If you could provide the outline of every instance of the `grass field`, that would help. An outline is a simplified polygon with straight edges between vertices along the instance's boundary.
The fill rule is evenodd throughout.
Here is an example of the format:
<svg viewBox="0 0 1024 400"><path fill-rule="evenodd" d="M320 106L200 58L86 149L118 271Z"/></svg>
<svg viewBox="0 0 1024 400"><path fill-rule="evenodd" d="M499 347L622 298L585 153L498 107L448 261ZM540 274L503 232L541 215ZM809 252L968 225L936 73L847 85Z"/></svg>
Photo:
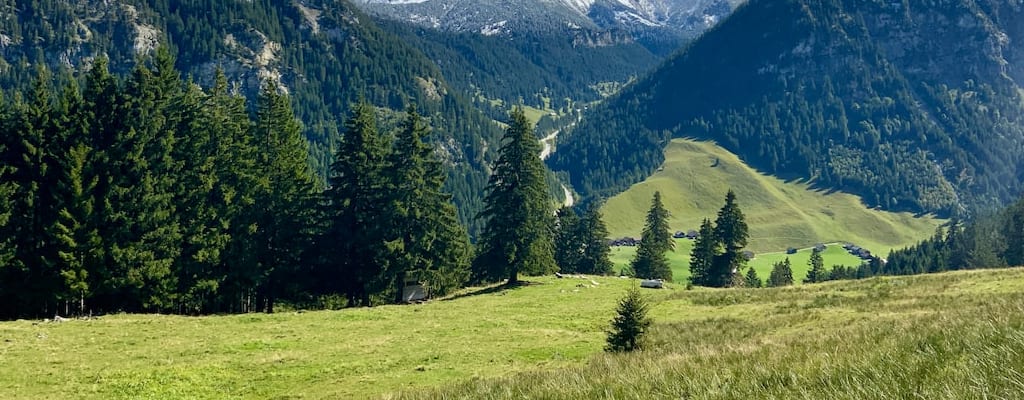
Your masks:
<svg viewBox="0 0 1024 400"><path fill-rule="evenodd" d="M624 192L608 200L603 209L605 221L612 237L639 236L653 193L660 190L667 209L673 214L669 225L675 230L696 230L704 218L713 218L724 202L725 193L731 188L735 191L750 228L749 248L758 253L784 250L789 247L805 248L820 242L851 242L881 254L913 244L931 235L942 221L929 217L916 218L909 213L891 213L866 208L857 196L814 190L804 183L788 182L762 174L741 162L735 155L712 143L676 139L666 149L666 159L662 170Z"/></svg>
<svg viewBox="0 0 1024 400"><path fill-rule="evenodd" d="M604 332L619 297L634 281L609 277L531 278L532 284L509 290L470 289L463 297L417 305L334 311L201 317L118 315L59 323L30 321L0 322L0 399L78 398L91 399L263 398L284 399L355 398L549 399L748 398L1014 398L1024 390L1024 270L1018 269L838 282L778 289L683 290L681 285L670 285L668 290L646 291L654 320L649 351L632 355L603 355Z"/></svg>
<svg viewBox="0 0 1024 400"><path fill-rule="evenodd" d="M800 249L796 254L787 254L783 251L779 252L756 254L754 259L748 261L747 265L755 268L759 277L763 280L767 279L774 264L789 257L792 267L795 281L799 284L806 276L809 266L811 248ZM685 283L690 275L689 268L690 254L693 247L693 241L685 239L675 239L675 250L666 254L673 271L673 278L676 283ZM861 259L850 254L843 249L841 244L829 244L822 255L826 269L831 269L833 265L858 266L862 263ZM636 247L612 247L610 258L615 265L615 271L619 271L630 264L636 252Z"/></svg>

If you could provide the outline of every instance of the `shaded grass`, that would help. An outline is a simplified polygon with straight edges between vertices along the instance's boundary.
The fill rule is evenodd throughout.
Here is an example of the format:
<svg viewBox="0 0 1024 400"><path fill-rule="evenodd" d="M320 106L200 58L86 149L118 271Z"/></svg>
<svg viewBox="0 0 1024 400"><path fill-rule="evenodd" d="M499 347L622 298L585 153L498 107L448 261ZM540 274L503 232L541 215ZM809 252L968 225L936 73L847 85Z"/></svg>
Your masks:
<svg viewBox="0 0 1024 400"><path fill-rule="evenodd" d="M0 399L74 398L95 399L148 398L265 398L286 399L351 398L534 398L557 399L600 398L632 399L665 398L1015 398L1024 390L1024 270L962 272L916 277L878 278L774 289L683 289L681 284L670 285L668 290L646 291L654 321L649 351L631 355L604 355L604 331L620 295L636 281L611 277L530 278L531 284L511 290L469 289L468 296L425 304L336 311L199 317L119 315L60 323L17 321L0 324Z"/></svg>
<svg viewBox="0 0 1024 400"><path fill-rule="evenodd" d="M713 143L675 139L665 149L666 160L661 171L609 200L602 209L611 237L639 236L653 193L660 190L666 207L673 215L669 225L675 230L696 230L704 218L713 218L724 201L725 193L730 189L735 191L750 228L749 247L756 252L780 251L790 247L805 248L820 242L852 242L882 255L892 249L914 244L930 236L942 221L931 217L918 218L908 213L892 213L868 209L856 196L813 189L805 183L783 180L758 172L740 161L738 157Z"/></svg>

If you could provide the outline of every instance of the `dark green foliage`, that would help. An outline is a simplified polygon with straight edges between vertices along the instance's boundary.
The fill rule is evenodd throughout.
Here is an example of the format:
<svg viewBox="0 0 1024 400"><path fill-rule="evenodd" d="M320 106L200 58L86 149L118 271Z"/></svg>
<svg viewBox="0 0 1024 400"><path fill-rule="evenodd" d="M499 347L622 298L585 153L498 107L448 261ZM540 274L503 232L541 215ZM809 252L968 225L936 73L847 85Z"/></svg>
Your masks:
<svg viewBox="0 0 1024 400"><path fill-rule="evenodd" d="M579 270L584 273L599 275L608 275L613 273L613 264L609 258L611 251L607 240L608 232L602 218L600 207L600 202L594 201L588 205L580 222L581 232L583 239L583 249L581 262Z"/></svg>
<svg viewBox="0 0 1024 400"><path fill-rule="evenodd" d="M387 284L385 274L390 266L386 264L389 224L396 222L385 220L386 209L391 206L389 199L391 188L385 175L389 153L389 140L378 132L373 108L364 102L355 108L353 114L346 122L344 135L331 168L328 188L325 192L322 214L326 224L326 234L318 240L322 243L332 243L334 249L323 256L321 278L327 286L327 291L340 291L349 295L349 305L370 305L370 295L384 290ZM404 197L406 193L395 194Z"/></svg>
<svg viewBox="0 0 1024 400"><path fill-rule="evenodd" d="M748 270L744 278L744 286L748 288L759 288L763 286L763 283L761 279L757 274L754 268L752 267L747 269Z"/></svg>
<svg viewBox="0 0 1024 400"><path fill-rule="evenodd" d="M583 256L582 252L584 248L584 239L582 236L581 222L579 217L571 207L562 207L556 212L557 222L554 236L555 252L555 259L556 263L559 267L560 272L567 273L578 273Z"/></svg>
<svg viewBox="0 0 1024 400"><path fill-rule="evenodd" d="M690 271L691 272L690 281L693 285L704 286L711 286L709 275L712 269L713 263L716 256L720 251L720 245L715 233L714 227L709 219L705 218L700 228L698 236L695 240L694 246L691 252Z"/></svg>
<svg viewBox="0 0 1024 400"><path fill-rule="evenodd" d="M585 197L617 192L649 176L662 161L662 150L672 136L716 141L761 171L811 180L816 186L858 193L869 206L960 216L1008 202L1021 192L1024 149L1020 83L1024 72L1019 59L1024 41L1024 7L999 0L959 0L910 5L904 2L863 2L848 0L752 0L656 70L591 112L565 140L549 162L555 170L569 172L574 188ZM962 21L957 24L935 24L935 20Z"/></svg>
<svg viewBox="0 0 1024 400"><path fill-rule="evenodd" d="M599 202L593 202L587 206L582 220L571 207L563 207L556 213L557 220L554 238L555 244L555 258L561 272L566 273L573 273L607 275L612 273L613 265L609 258L610 248L607 242L608 233L601 216Z"/></svg>
<svg viewBox="0 0 1024 400"><path fill-rule="evenodd" d="M616 311L617 315L611 320L611 328L607 333L607 343L605 347L605 352L630 352L640 350L644 347L644 337L652 322L647 316L648 305L637 287L633 286L629 289L624 297L620 300Z"/></svg>
<svg viewBox="0 0 1024 400"><path fill-rule="evenodd" d="M309 164L321 180L326 180L340 136L336 118L349 113L351 105L362 99L397 115L410 104L417 104L426 121L435 131L431 141L445 144L441 147L447 175L446 190L453 194L461 223L471 223L474 234L481 226L472 219L482 207L482 194L487 181L487 169L497 146L485 146L498 140L501 129L462 93L448 84L436 62L394 32L385 30L347 1L264 1L248 2L136 0L125 2L14 2L5 7L0 29L4 34L3 57L0 61L0 88L29 90L35 66L48 65L55 70L68 68L76 75L90 75L93 58L118 76L132 74L136 60L152 55L138 27L155 29L157 38L177 55L176 65L199 83L210 88L216 84L215 67L222 67L234 89L254 101L262 86L262 76L280 76L279 83L290 94L294 113L303 121L302 132L309 143ZM211 239L210 234L189 233L193 240ZM306 11L317 15L315 24L308 21ZM99 126L122 121L105 119ZM62 74L56 80L71 80ZM464 75L455 79L465 83ZM105 192L102 181L98 190Z"/></svg>
<svg viewBox="0 0 1024 400"><path fill-rule="evenodd" d="M541 148L521 108L517 108L511 114L511 121L502 140L503 144L488 184L484 210L478 216L486 222L478 243L478 252L473 264L474 280L486 282L507 278L509 286L518 283L518 273L534 275L550 273L556 270L552 237L553 216L545 178L545 169L539 157Z"/></svg>
<svg viewBox="0 0 1024 400"><path fill-rule="evenodd" d="M769 278L766 283L766 287L774 287L789 286L794 284L793 272L789 258L787 257L784 261L778 262L774 264L771 272Z"/></svg>
<svg viewBox="0 0 1024 400"><path fill-rule="evenodd" d="M257 105L254 137L258 183L252 215L255 223L254 242L261 245L255 247L253 253L258 274L257 309L272 312L275 300L286 288L283 281L297 272L306 245L311 242L314 181L309 165L306 141L302 137L299 122L294 116L289 100L271 81L264 84Z"/></svg>
<svg viewBox="0 0 1024 400"><path fill-rule="evenodd" d="M668 224L669 213L662 204L660 192L655 192L652 199L652 203L647 215L645 224L641 237L641 241L638 247L636 255L632 261L630 266L636 277L646 279L660 279L671 282L673 278L671 268L668 264L666 253L674 249L674 244Z"/></svg>
<svg viewBox="0 0 1024 400"><path fill-rule="evenodd" d="M746 246L748 235L748 228L744 216L737 203L735 194L730 189L727 193L725 203L719 211L714 225L706 218L702 224L699 235L692 250L690 267L692 284L713 287L727 287L739 283L743 283L743 279L739 271L743 269L747 260L742 250Z"/></svg>
<svg viewBox="0 0 1024 400"><path fill-rule="evenodd" d="M168 52L160 48L152 58L143 59L125 80L110 75L105 59L98 59L80 89L70 78L61 90L54 90L48 73L41 69L32 90L0 104L0 301L0 318L30 317L127 311L188 313L271 311L279 301L312 305L316 295L353 294L342 282L366 282L353 305L374 295L397 294L406 280L418 281L440 296L462 285L468 277L469 240L444 187L446 175L434 147L421 141L427 131L423 121L412 111L392 149L372 124L372 109L365 107L373 149L347 149L341 154L370 157L371 161L349 167L344 179L362 178L356 182L369 188L360 194L359 215L345 215L356 222L334 230L345 235L323 235L338 219L327 206L315 214L316 182L310 169L306 144L288 98L268 82L251 116L243 97L231 93L225 76L219 73L209 92L178 77ZM346 278L338 268L324 276L323 255L336 254L345 242L353 244L344 255L364 266ZM353 190L339 176L333 193L338 205L354 202L337 194L342 189ZM346 139L360 139L355 129Z"/></svg>
<svg viewBox="0 0 1024 400"><path fill-rule="evenodd" d="M390 262L387 274L396 293L396 300L401 301L401 292L406 281L414 281L426 286L432 296L442 296L464 285L469 277L469 239L464 227L458 223L457 213L452 201L452 196L444 191L446 176L443 166L432 146L422 142L429 134L428 128L413 107L407 111L407 119L399 132L386 164L391 174L386 176L388 199L384 221L389 232L387 236Z"/></svg>
<svg viewBox="0 0 1024 400"><path fill-rule="evenodd" d="M729 190L726 196L725 203L718 213L715 223L714 236L718 241L721 252L715 255L707 276L708 285L716 287L725 287L730 286L747 261L741 250L746 246L748 235L748 229L745 218L736 201L736 197L733 191Z"/></svg>
<svg viewBox="0 0 1024 400"><path fill-rule="evenodd" d="M828 278L827 272L824 268L824 262L820 252L817 248L814 248L808 262L810 268L807 275L803 281L803 283L816 283L824 281ZM842 270L836 271L836 268L841 266L837 266L833 268L833 273L842 273Z"/></svg>

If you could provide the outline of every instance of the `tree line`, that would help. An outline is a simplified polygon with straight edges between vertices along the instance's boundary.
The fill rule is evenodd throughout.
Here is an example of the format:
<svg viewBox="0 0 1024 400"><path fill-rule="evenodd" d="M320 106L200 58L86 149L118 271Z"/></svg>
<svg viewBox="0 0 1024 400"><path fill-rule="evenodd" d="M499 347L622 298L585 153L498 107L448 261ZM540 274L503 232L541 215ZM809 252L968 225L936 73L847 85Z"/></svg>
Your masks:
<svg viewBox="0 0 1024 400"><path fill-rule="evenodd" d="M512 114L485 196L487 207L479 216L485 229L475 250L445 187L447 172L438 150L424 139L431 134L427 122L411 107L394 133L377 128L377 108L360 103L341 127L342 135L326 181L319 179L312 170L306 143L288 97L272 81L265 84L254 103L248 103L219 72L214 85L206 89L180 76L168 51L162 49L122 79L112 75L101 57L81 81L64 76L62 88L54 88L52 75L41 67L30 91L10 93L0 101L0 318L117 312L161 312L191 314L273 311L275 304L288 303L303 307L362 306L401 301L405 284L423 285L434 296L444 295L471 282L517 281L518 274L542 274L559 270L554 253L578 255L559 259L566 271L610 272L605 228L595 207L581 221L557 224L534 131L520 109ZM554 235L580 237L555 246Z"/></svg>

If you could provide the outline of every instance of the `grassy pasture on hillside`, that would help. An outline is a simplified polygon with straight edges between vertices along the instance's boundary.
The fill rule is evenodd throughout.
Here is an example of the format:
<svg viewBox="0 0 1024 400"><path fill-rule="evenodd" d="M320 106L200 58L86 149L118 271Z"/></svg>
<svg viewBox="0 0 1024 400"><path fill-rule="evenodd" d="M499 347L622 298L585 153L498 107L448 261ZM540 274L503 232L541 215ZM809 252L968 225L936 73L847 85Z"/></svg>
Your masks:
<svg viewBox="0 0 1024 400"><path fill-rule="evenodd" d="M755 258L749 261L747 265L755 268L759 277L763 280L767 279L774 263L782 261L788 257L792 265L794 280L798 283L804 279L809 269L809 260L812 252L811 248L800 249L796 254L787 254L783 251L759 254L755 254ZM672 268L674 281L678 283L684 283L689 279L690 273L689 268L690 256L693 246L693 241L686 239L675 239L676 244L674 251L667 253L667 257ZM822 254L826 269L830 270L833 265L858 266L862 263L861 259L848 253L843 249L841 244L829 244ZM615 265L614 271L618 272L629 265L636 253L636 247L612 247L610 258Z"/></svg>
<svg viewBox="0 0 1024 400"><path fill-rule="evenodd" d="M532 278L533 284L509 290L470 289L465 296L423 304L334 311L199 317L148 315L117 315L61 323L22 321L0 323L0 399L74 398L97 399L150 398L278 398L282 399L363 398L564 399L739 398L1012 398L1024 389L1024 272L1017 270L963 272L914 277L878 278L776 289L683 290L680 284L665 290L645 290L654 320L650 351L632 355L603 355L604 333L618 299L633 280L606 277Z"/></svg>
<svg viewBox="0 0 1024 400"><path fill-rule="evenodd" d="M760 173L743 163L738 157L713 143L676 139L666 147L663 168L644 181L608 200L602 210L611 238L626 236L639 237L653 193L660 190L666 207L672 214L669 225L675 230L697 230L704 218L714 219L718 209L722 207L726 193L730 188L736 192L739 205L745 214L750 230L749 248L756 252L774 252L791 247L804 248L820 242L851 242L881 254L913 244L932 235L942 221L929 217L918 218L908 213L894 213L868 209L856 196L813 189L805 183L786 181Z"/></svg>

